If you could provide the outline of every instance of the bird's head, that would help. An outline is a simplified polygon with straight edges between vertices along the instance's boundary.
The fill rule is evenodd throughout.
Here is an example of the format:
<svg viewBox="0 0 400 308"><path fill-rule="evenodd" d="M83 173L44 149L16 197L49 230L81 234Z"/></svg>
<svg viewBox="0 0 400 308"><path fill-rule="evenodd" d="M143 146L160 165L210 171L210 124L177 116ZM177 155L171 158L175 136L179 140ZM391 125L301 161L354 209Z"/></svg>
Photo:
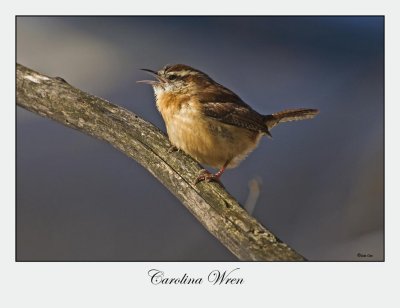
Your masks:
<svg viewBox="0 0 400 308"><path fill-rule="evenodd" d="M168 92L174 94L180 94L189 93L192 91L196 91L200 88L203 88L209 84L213 82L209 76L202 72L189 66L182 64L176 64L174 65L167 65L158 71L154 71L149 69L141 69L147 72L154 76L157 80L142 80L137 82L153 85L152 86L156 95L156 96L161 93Z"/></svg>

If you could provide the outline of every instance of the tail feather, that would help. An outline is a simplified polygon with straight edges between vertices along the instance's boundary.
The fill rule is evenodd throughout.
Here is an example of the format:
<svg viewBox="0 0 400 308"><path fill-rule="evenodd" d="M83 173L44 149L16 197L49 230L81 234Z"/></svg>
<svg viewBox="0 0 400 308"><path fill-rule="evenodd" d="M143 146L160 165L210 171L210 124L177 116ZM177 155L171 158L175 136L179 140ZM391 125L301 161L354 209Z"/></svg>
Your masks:
<svg viewBox="0 0 400 308"><path fill-rule="evenodd" d="M289 109L278 112L271 115L268 115L264 116L264 120L269 130L271 129L280 123L292 121L304 120L305 119L310 119L316 116L319 112L319 110L315 109L310 109L302 108L300 109Z"/></svg>

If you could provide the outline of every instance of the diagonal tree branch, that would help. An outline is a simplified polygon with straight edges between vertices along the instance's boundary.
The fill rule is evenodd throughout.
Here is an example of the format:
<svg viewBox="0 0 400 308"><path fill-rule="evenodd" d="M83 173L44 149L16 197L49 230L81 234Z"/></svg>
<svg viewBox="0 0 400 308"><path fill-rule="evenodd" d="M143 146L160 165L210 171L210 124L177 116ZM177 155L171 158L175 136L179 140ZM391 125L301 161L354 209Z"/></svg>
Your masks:
<svg viewBox="0 0 400 308"><path fill-rule="evenodd" d="M60 78L54 78L43 75L19 64L16 67L17 104L26 109L102 140L106 141L129 157L137 161L152 174L178 198L185 206L202 224L211 233L239 259L245 261L305 261L303 257L278 239L244 210L235 199L231 196L217 183L202 183L194 185L193 180L201 170L200 165L189 156L181 152L168 153L171 145L165 135L156 127L140 118L132 112L75 88L70 85Z"/></svg>

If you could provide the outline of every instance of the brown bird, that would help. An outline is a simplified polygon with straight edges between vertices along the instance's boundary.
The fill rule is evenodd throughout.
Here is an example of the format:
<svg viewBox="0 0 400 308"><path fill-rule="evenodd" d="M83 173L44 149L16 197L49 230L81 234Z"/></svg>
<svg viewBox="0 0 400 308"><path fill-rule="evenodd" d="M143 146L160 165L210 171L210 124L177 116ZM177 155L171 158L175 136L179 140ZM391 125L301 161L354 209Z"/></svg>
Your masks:
<svg viewBox="0 0 400 308"><path fill-rule="evenodd" d="M137 81L152 85L155 94L156 104L164 120L171 145L187 153L199 162L220 170L213 174L204 169L194 183L202 181L218 181L225 169L235 167L252 151L256 148L263 135L271 136L270 130L279 123L313 118L318 113L318 109L289 109L269 115L261 115L244 102L235 93L213 80L206 74L189 66L180 64L166 66L157 72L147 69L142 69L152 74L158 79Z"/></svg>

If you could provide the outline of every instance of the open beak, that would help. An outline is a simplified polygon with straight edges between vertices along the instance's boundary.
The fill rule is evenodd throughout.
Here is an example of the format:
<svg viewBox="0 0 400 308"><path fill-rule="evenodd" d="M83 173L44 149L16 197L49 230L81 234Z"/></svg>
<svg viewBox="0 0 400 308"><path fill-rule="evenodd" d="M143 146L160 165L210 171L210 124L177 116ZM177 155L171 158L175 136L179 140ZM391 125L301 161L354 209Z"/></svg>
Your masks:
<svg viewBox="0 0 400 308"><path fill-rule="evenodd" d="M157 78L157 80L141 80L136 82L139 83L144 83L152 85L159 85L161 83L165 83L166 81L165 79L158 75L158 73L152 70L148 69L140 69L149 73Z"/></svg>

